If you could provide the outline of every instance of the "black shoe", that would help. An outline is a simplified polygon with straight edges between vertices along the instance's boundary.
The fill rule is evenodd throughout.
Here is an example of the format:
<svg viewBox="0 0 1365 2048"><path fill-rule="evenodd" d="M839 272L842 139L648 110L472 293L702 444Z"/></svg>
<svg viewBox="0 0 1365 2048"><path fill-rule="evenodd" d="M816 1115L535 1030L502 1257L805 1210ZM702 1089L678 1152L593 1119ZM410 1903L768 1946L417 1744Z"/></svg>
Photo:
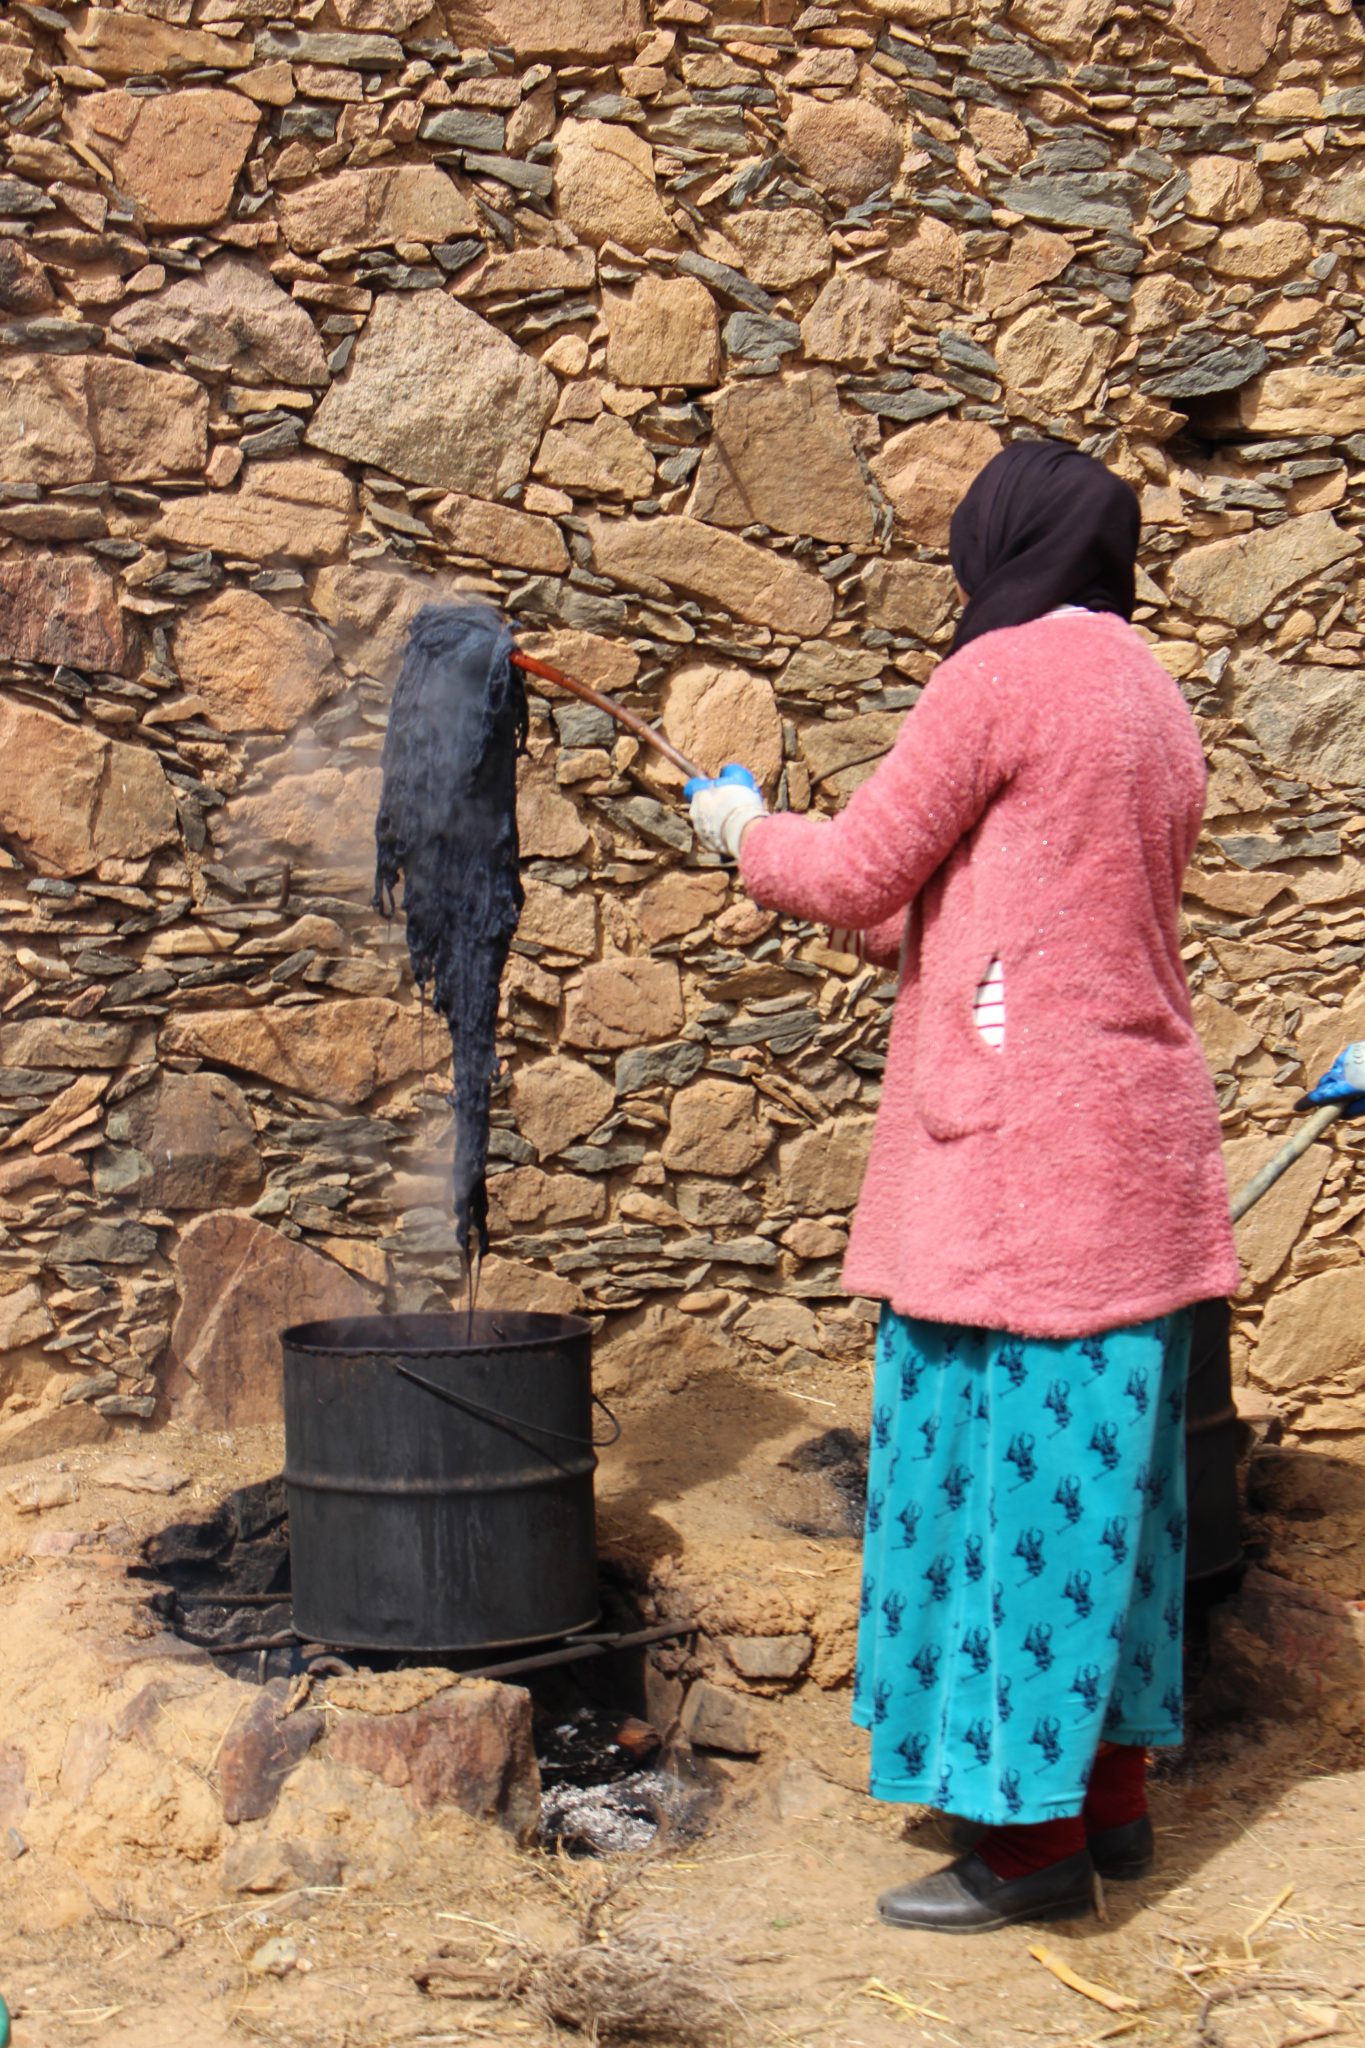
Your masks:
<svg viewBox="0 0 1365 2048"><path fill-rule="evenodd" d="M878 1898L878 1915L888 1924L909 1929L962 1934L989 1931L1020 1922L1077 1917L1094 1909L1095 1867L1087 1850L1018 1879L999 1879L975 1851L914 1884L895 1887Z"/></svg>
<svg viewBox="0 0 1365 2048"><path fill-rule="evenodd" d="M1096 1869L1104 1879L1118 1881L1134 1880L1148 1874L1155 1860L1154 1832L1149 1816L1143 1815L1133 1821L1109 1829L1087 1832L1087 1847Z"/></svg>

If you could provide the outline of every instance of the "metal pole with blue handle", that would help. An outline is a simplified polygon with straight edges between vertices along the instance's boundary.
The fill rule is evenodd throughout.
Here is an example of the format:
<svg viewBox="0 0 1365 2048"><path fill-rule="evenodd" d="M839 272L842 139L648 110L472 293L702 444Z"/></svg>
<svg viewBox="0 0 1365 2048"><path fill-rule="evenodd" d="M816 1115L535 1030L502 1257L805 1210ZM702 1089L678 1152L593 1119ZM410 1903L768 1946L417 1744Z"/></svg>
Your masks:
<svg viewBox="0 0 1365 2048"><path fill-rule="evenodd" d="M1349 1044L1318 1083L1294 1104L1296 1111L1312 1107L1316 1112L1233 1198L1230 1210L1235 1223L1249 1210L1336 1120L1365 1113L1365 1041Z"/></svg>

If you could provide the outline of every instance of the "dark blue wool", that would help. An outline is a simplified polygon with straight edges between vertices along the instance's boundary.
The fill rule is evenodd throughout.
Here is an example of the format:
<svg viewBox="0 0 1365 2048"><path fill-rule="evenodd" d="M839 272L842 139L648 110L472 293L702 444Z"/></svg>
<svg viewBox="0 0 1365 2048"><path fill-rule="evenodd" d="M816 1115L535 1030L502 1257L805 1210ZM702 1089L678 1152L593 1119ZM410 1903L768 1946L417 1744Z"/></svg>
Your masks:
<svg viewBox="0 0 1365 2048"><path fill-rule="evenodd" d="M466 1260L474 1231L482 1253L488 1251L486 1175L490 1086L496 1071L495 1031L501 975L523 903L516 817L516 757L526 741L528 714L524 686L510 659L514 639L499 613L487 605L426 605L413 620L395 689L383 754L383 785L376 825L376 908L392 916L400 876L409 955L415 978L447 1021L451 1033L456 1139L453 1176L456 1228Z"/></svg>

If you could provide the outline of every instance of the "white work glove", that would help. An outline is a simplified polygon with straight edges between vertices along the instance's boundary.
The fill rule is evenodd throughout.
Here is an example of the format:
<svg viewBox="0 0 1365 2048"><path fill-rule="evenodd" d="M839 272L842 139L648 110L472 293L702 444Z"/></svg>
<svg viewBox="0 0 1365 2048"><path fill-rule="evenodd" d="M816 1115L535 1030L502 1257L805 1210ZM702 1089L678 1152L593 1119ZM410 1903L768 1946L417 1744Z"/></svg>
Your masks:
<svg viewBox="0 0 1365 2048"><path fill-rule="evenodd" d="M698 838L710 850L738 860L741 840L745 829L754 819L766 815L767 808L754 777L742 765L731 763L724 766L717 778L696 777L685 784L684 795L690 806L691 821Z"/></svg>
<svg viewBox="0 0 1365 2048"><path fill-rule="evenodd" d="M861 961L866 961L866 935L863 931L844 928L830 927L828 934L828 948L832 951L855 957Z"/></svg>

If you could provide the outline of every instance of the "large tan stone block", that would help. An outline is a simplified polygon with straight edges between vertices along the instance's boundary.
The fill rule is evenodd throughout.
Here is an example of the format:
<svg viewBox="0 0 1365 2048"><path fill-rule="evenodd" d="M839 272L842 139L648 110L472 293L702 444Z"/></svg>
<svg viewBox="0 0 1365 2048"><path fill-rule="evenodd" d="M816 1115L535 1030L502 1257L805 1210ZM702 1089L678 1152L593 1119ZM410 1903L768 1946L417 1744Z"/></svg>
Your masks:
<svg viewBox="0 0 1365 2048"><path fill-rule="evenodd" d="M148 748L110 739L12 699L0 700L0 826L42 873L64 877L87 873L105 859L140 859L170 842L178 833L174 793L155 754Z"/></svg>
<svg viewBox="0 0 1365 2048"><path fill-rule="evenodd" d="M419 1013L377 996L299 1006L268 1005L257 1009L235 1008L174 1015L162 1026L161 1053L186 1054L218 1066L257 1076L282 1089L320 1102L351 1109L368 1100L377 1090L422 1072L423 1046ZM432 1031L432 1058L442 1058L438 1034Z"/></svg>
<svg viewBox="0 0 1365 2048"><path fill-rule="evenodd" d="M213 226L226 212L257 126L259 111L243 94L216 89L189 88L162 95L136 95L120 90L89 94L76 101L70 120L77 136L111 161L117 185L134 201L145 223L153 227Z"/></svg>
<svg viewBox="0 0 1365 2048"><path fill-rule="evenodd" d="M603 574L656 595L666 595L671 585L689 591L752 621L807 636L822 633L833 615L833 600L827 585L813 572L776 553L689 517L611 520L596 516L587 521L597 568Z"/></svg>
<svg viewBox="0 0 1365 2048"><path fill-rule="evenodd" d="M526 478L558 391L552 374L489 323L442 291L388 295L379 301L358 341L348 371L327 393L307 432L309 444L356 461L376 465L410 481L494 499Z"/></svg>
<svg viewBox="0 0 1365 2048"><path fill-rule="evenodd" d="M867 545L876 533L873 504L829 370L814 370L779 378L757 378L729 386L718 395L712 411L712 438L702 458L688 507L689 518L736 529L759 522L783 533Z"/></svg>
<svg viewBox="0 0 1365 2048"><path fill-rule="evenodd" d="M370 1293L335 1263L259 1221L232 1211L213 1211L195 1218L181 1233L175 1261L180 1300L173 1328L167 1390L174 1413L201 1428L222 1429L282 1420L282 1363L280 1332L298 1322L366 1313L373 1306Z"/></svg>

